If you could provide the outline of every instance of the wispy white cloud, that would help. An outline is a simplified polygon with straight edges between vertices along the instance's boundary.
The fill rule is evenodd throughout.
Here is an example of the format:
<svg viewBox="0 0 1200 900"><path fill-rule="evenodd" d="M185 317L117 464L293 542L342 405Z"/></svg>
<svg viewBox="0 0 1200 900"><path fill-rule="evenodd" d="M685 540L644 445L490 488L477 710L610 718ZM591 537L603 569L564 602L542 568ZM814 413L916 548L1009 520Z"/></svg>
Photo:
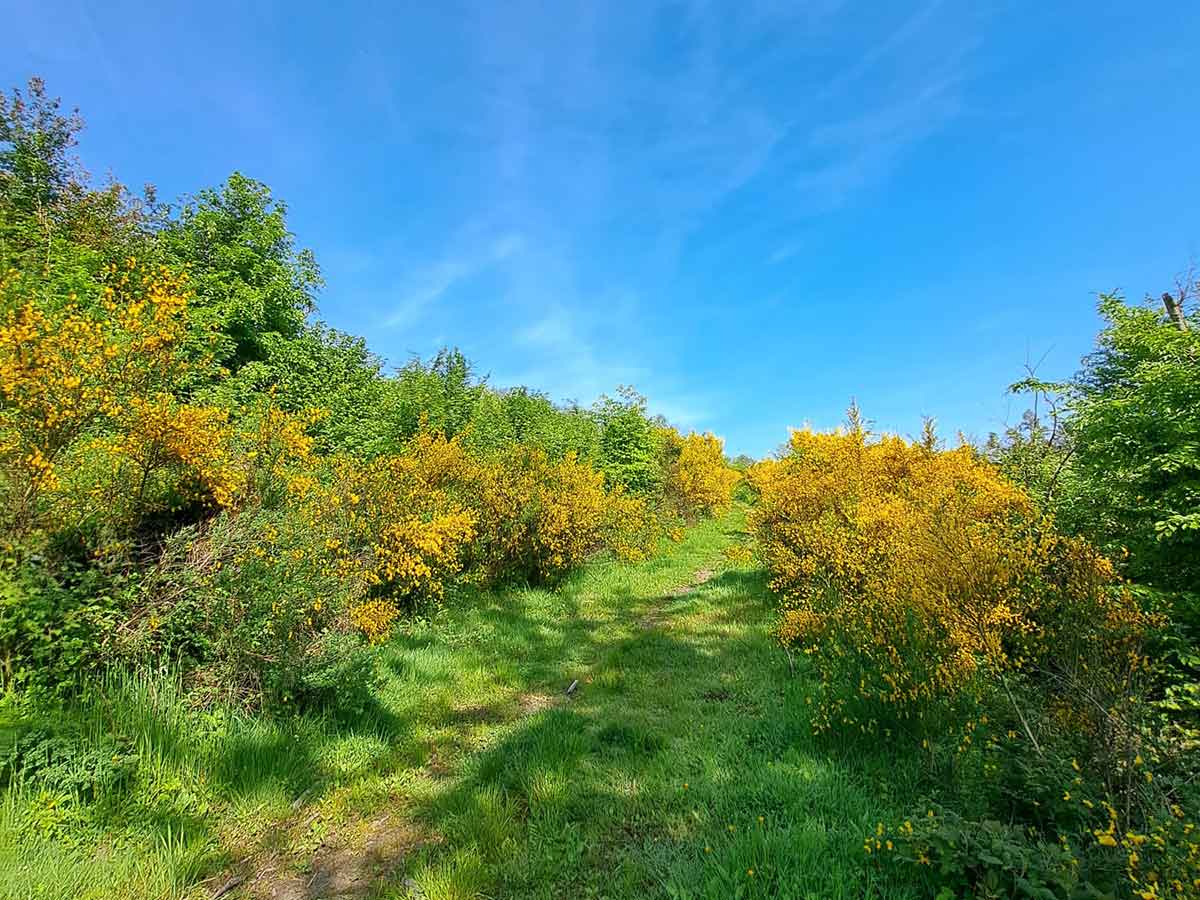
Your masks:
<svg viewBox="0 0 1200 900"><path fill-rule="evenodd" d="M938 131L959 113L962 107L960 91L962 77L951 59L945 71L890 102L816 128L810 133L808 145L813 162L798 175L795 184L813 212L840 206L854 193L884 178L907 149Z"/></svg>
<svg viewBox="0 0 1200 900"><path fill-rule="evenodd" d="M904 46L918 37L923 29L931 23L935 14L943 4L944 0L927 0L895 28L851 62L849 66L836 74L825 86L821 93L822 99L826 99L845 89L867 74L882 61L901 50Z"/></svg>
<svg viewBox="0 0 1200 900"><path fill-rule="evenodd" d="M524 238L518 233L504 233L481 245L443 258L432 264L419 268L407 277L397 291L402 297L385 320L387 326L396 328L409 327L421 318L429 307L457 284L492 266L503 262L520 253L524 246Z"/></svg>
<svg viewBox="0 0 1200 900"><path fill-rule="evenodd" d="M548 9L532 0L515 0L509 5L484 5L469 21L462 83L485 86L452 103L433 104L412 133L434 129L473 165L468 215L490 240L450 240L452 251L416 267L401 284L387 322L396 327L423 324L434 304L450 295L476 316L453 322L455 336L475 329L474 347L497 385L525 383L559 398L586 402L621 383L634 383L668 417L685 427L705 427L730 401L719 394L697 395L683 387L694 331L656 327L652 298L678 291L682 262L701 240L727 241L731 251L750 231L762 239L758 258L771 267L796 259L807 246L806 219L831 211L884 182L909 151L961 115L970 33L953 22L945 0L928 0L911 13L871 16L872 35L843 0L797 4L773 0L750 0L736 9L712 0L649 4L632 14L593 0ZM782 269L765 277L762 305L780 303ZM473 295L465 285L487 271L486 289Z"/></svg>
<svg viewBox="0 0 1200 900"><path fill-rule="evenodd" d="M801 251L801 243L798 241L789 241L775 248L770 254L767 259L768 263L772 265L778 265L796 256Z"/></svg>

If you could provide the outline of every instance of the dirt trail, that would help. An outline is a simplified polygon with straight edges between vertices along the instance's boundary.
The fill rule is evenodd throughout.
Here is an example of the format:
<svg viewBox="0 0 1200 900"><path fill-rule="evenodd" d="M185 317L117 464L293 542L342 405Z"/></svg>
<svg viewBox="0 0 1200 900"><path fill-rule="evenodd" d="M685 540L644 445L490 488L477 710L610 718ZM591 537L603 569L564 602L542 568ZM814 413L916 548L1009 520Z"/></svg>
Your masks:
<svg viewBox="0 0 1200 900"><path fill-rule="evenodd" d="M226 879L216 894L226 900L239 897L260 900L360 900L389 885L395 885L407 858L417 849L441 842L439 836L425 832L399 815L390 813L342 828L325 836L311 853L301 872L296 871L295 858L280 852L258 862L253 872ZM714 568L700 567L686 581L662 594L654 610L641 616L636 622L641 629L670 628L671 614L664 608L667 603L685 597L715 577ZM565 695L530 690L517 696L517 718L524 719L572 699ZM458 773L433 750L422 771L435 782L453 779ZM302 820L298 817L278 828L279 835L299 836L321 816L316 811ZM413 897L420 897L418 886L407 880L403 883ZM484 715L481 711L477 716L463 715L463 721L472 721Z"/></svg>

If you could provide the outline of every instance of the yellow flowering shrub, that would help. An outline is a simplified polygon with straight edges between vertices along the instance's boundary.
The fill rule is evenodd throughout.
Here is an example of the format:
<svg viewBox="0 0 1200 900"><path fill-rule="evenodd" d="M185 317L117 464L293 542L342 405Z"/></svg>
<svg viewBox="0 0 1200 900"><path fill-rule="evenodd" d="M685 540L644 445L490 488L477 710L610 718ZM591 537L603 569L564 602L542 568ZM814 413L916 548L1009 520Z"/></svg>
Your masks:
<svg viewBox="0 0 1200 900"><path fill-rule="evenodd" d="M662 466L665 474L664 489L667 504L683 516L691 518L712 515L726 509L732 501L733 491L740 479L740 474L725 462L723 440L711 434L689 433L686 437L672 427L664 427L657 430L662 448Z"/></svg>
<svg viewBox="0 0 1200 900"><path fill-rule="evenodd" d="M552 461L543 450L516 446L480 465L473 502L479 514L481 538L476 557L487 579L493 581L522 578L538 581L553 580L579 564L589 554L601 546L608 515L609 495L605 492L602 474L570 453L560 461Z"/></svg>
<svg viewBox="0 0 1200 900"><path fill-rule="evenodd" d="M242 473L233 461L230 447L231 432L228 410L181 403L165 392L148 399L133 397L128 401L131 414L124 423L125 429L118 451L135 466L139 492L155 471L168 467L177 467L220 506L230 507L242 486Z"/></svg>
<svg viewBox="0 0 1200 900"><path fill-rule="evenodd" d="M723 441L712 434L698 434L694 432L678 439L678 455L670 469L668 490L674 492L683 511L689 515L712 515L725 509L730 505L734 489L741 475L726 464Z"/></svg>
<svg viewBox="0 0 1200 900"><path fill-rule="evenodd" d="M662 523L644 498L630 493L619 487L609 491L606 496L604 522L601 538L603 544L610 549L622 560L634 562L646 559L652 554L662 534Z"/></svg>
<svg viewBox="0 0 1200 900"><path fill-rule="evenodd" d="M292 482L298 497L301 527L309 529L322 566L358 587L356 593L399 606L439 601L448 582L462 570L465 553L476 533L476 517L453 493L470 462L458 443L424 431L414 438L405 454L365 463L348 458L336 460L325 478L301 477Z"/></svg>
<svg viewBox="0 0 1200 900"><path fill-rule="evenodd" d="M131 258L122 265L110 265L97 277L96 296L46 297L28 288L15 276L0 280L0 299L7 310L0 323L0 464L20 529L33 526L39 501L47 498L57 512L137 514L163 480L173 480L171 488L197 492L221 506L232 505L241 483L228 451L230 432L226 412L177 401L172 393L198 366L188 345L187 298L182 278L161 267L143 267ZM98 510L93 502L101 497L109 504ZM95 480L103 473L108 484Z"/></svg>
<svg viewBox="0 0 1200 900"><path fill-rule="evenodd" d="M360 630L371 643L379 643L390 635L393 622L399 616L400 612L393 602L385 600L375 599L354 606L350 609L349 617L354 626Z"/></svg>
<svg viewBox="0 0 1200 900"><path fill-rule="evenodd" d="M273 394L269 394L264 402L239 411L242 422L237 435L237 453L244 472L243 479L259 501L267 505L274 505L285 500L290 485L303 481L319 463L314 451L314 441L309 433L310 429L328 417L327 411L320 408L310 408L297 415L284 412L275 404Z"/></svg>
<svg viewBox="0 0 1200 900"><path fill-rule="evenodd" d="M860 426L832 433L793 431L785 458L755 466L748 475L760 499L752 515L760 553L784 606L778 631L782 642L811 658L821 684L814 724L819 730L846 725L864 726L862 708L890 708L905 717L925 703L954 698L973 684L977 675L1020 668L1037 656L1055 655L1081 621L1092 622L1091 636L1103 629L1107 649L1134 654L1146 619L1113 586L1112 566L1081 542L1060 537L1035 511L1027 496L966 447L943 452L889 436L873 441Z"/></svg>
<svg viewBox="0 0 1200 900"><path fill-rule="evenodd" d="M734 544L727 547L723 552L724 557L732 564L736 566L748 566L753 560L753 552L749 547L739 544Z"/></svg>

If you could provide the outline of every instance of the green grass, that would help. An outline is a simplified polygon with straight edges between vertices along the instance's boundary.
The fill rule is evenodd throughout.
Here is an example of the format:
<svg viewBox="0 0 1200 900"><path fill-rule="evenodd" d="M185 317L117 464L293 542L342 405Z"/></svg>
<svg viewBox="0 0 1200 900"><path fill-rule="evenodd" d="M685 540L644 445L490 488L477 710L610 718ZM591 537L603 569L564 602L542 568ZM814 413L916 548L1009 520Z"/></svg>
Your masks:
<svg viewBox="0 0 1200 900"><path fill-rule="evenodd" d="M110 803L79 804L20 785L9 786L0 815L0 898L209 896L230 871L248 876L243 896L267 890L263 869L315 883L357 858L388 874L369 896L389 898L529 897L896 897L913 895L876 879L862 859L862 836L910 805L921 788L912 759L895 759L888 747L815 745L805 716L805 676L793 672L769 635L773 606L760 571L728 566L721 550L745 538L743 509L699 525L661 556L641 564L597 561L555 590L517 589L485 595L395 637L379 654L384 678L372 709L351 723L306 716L275 720L188 710L172 687L124 678L105 686L104 697L55 723L97 746L115 739L130 772ZM677 592L703 568L715 574L686 594Z"/></svg>

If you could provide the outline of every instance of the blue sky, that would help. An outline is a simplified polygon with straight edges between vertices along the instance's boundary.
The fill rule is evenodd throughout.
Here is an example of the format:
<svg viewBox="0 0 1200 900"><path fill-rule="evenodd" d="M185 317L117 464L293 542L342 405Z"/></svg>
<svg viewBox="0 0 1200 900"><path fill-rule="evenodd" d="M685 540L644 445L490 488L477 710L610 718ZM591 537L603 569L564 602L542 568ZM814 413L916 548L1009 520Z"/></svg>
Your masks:
<svg viewBox="0 0 1200 900"><path fill-rule="evenodd" d="M298 242L315 250L327 280L320 313L332 325L360 334L392 363L457 344L500 386L523 383L584 402L631 382L677 425L724 435L730 452L766 453L785 439L788 425L834 426L853 395L878 427L913 435L924 413L979 437L1019 417L1020 405L1003 392L1029 358L1041 358L1044 377L1069 375L1093 341L1097 290L1160 291L1200 248L1198 3L993 2L628 3L210 3L189 5L0 0L7 36L0 85L15 86L34 73L85 114L84 163L134 185L152 181L166 198L217 183L235 169L265 181L287 202Z"/></svg>

